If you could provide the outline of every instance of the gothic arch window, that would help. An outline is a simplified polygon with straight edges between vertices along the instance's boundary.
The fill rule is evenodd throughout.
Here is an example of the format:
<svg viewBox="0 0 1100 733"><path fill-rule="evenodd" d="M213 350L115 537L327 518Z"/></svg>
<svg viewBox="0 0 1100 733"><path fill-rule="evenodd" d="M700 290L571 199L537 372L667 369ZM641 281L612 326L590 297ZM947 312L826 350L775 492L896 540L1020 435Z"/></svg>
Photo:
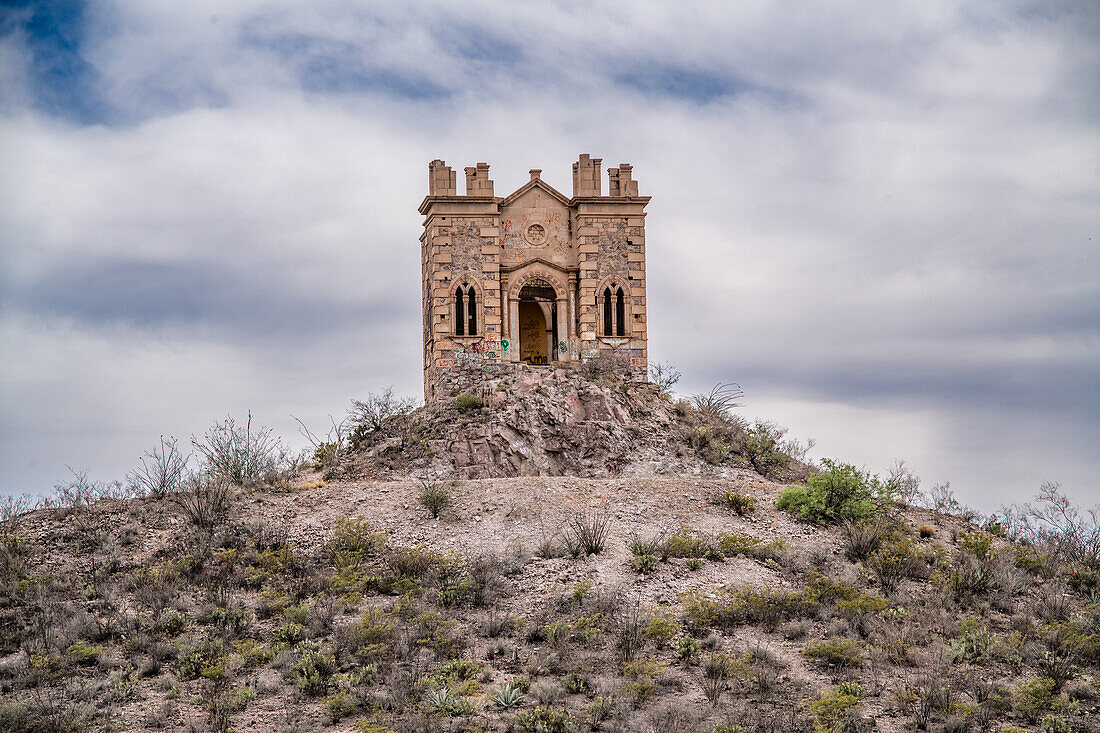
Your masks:
<svg viewBox="0 0 1100 733"><path fill-rule="evenodd" d="M612 281L606 284L599 296L600 330L600 335L607 337L625 337L628 331L627 326L627 301L623 287L616 282Z"/></svg>
<svg viewBox="0 0 1100 733"><path fill-rule="evenodd" d="M478 296L474 285L463 283L457 286L454 297L454 336L478 336Z"/></svg>

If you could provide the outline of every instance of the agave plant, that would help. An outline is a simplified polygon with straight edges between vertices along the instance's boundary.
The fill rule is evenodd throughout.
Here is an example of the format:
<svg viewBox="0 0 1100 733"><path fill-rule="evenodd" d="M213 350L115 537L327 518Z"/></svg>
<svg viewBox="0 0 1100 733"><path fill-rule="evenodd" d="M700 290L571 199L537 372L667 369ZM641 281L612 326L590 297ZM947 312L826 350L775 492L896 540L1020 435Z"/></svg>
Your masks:
<svg viewBox="0 0 1100 733"><path fill-rule="evenodd" d="M467 704L462 700L454 696L446 688L442 688L428 695L427 704L435 712L443 713L451 716L464 715L467 711Z"/></svg>
<svg viewBox="0 0 1100 733"><path fill-rule="evenodd" d="M524 696L512 682L507 682L491 695L490 700L497 709L504 709L514 707L521 704L524 700Z"/></svg>

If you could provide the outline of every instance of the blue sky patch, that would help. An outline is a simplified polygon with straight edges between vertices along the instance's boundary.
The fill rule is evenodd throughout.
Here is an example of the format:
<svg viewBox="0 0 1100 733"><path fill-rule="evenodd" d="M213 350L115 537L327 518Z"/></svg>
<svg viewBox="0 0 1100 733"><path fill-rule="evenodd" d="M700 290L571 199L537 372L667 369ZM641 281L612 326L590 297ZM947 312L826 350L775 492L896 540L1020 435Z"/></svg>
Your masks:
<svg viewBox="0 0 1100 733"><path fill-rule="evenodd" d="M84 29L84 4L71 0L55 0L51 2L25 2L9 4L0 16L0 34L23 33L32 56L30 73L34 107L44 113L72 121L87 124L106 122L111 116L111 110L99 93L100 73L83 57L81 47Z"/></svg>

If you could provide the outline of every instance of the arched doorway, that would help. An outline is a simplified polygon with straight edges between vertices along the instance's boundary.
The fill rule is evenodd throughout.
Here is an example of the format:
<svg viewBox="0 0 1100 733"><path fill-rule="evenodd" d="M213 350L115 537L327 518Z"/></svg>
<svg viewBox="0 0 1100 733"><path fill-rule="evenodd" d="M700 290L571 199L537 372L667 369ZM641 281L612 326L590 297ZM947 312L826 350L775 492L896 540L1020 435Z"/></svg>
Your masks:
<svg viewBox="0 0 1100 733"><path fill-rule="evenodd" d="M558 359L557 348L557 299L555 291L550 284L540 280L536 280L520 289L518 300L519 332L519 350L520 360L530 364L545 364Z"/></svg>

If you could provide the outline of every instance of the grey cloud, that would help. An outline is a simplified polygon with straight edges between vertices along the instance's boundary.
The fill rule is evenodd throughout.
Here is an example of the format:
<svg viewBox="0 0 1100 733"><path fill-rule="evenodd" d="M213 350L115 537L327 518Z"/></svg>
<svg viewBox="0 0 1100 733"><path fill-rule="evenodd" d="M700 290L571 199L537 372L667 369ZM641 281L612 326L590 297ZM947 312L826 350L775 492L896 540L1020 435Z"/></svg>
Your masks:
<svg viewBox="0 0 1100 733"><path fill-rule="evenodd" d="M1082 478L1100 469L1088 440L1099 436L1100 260L1096 256L1100 204L1095 167L1096 103L1081 80L1096 78L1095 3L1067 3L1033 17L1031 4L808 7L796 17L779 4L750 9L722 3L669 6L497 4L469 14L451 3L355 6L333 3L220 7L216 24L200 6L96 5L82 51L103 77L107 102L135 114L128 126L72 125L27 109L0 119L0 151L11 164L0 173L0 326L6 352L24 355L0 366L0 432L19 436L19 475L0 489L48 485L58 478L55 423L36 416L47 405L81 428L65 435L76 464L88 457L102 476L125 470L147 436L200 430L216 415L251 407L271 422L341 410L348 398L393 381L408 394L420 391L419 204L429 160L441 156L457 167L489 160L499 195L522 185L531 166L568 193L570 164L579 151L633 164L643 193L654 195L647 225L651 358L678 364L689 392L724 378L743 381L751 404L779 413L796 434L812 434L856 463L918 456L926 477L953 481L976 504L1065 475L1083 500L1096 493ZM157 374L167 374L187 397L159 397ZM1062 467L1022 460L1028 450L1064 460Z"/></svg>

